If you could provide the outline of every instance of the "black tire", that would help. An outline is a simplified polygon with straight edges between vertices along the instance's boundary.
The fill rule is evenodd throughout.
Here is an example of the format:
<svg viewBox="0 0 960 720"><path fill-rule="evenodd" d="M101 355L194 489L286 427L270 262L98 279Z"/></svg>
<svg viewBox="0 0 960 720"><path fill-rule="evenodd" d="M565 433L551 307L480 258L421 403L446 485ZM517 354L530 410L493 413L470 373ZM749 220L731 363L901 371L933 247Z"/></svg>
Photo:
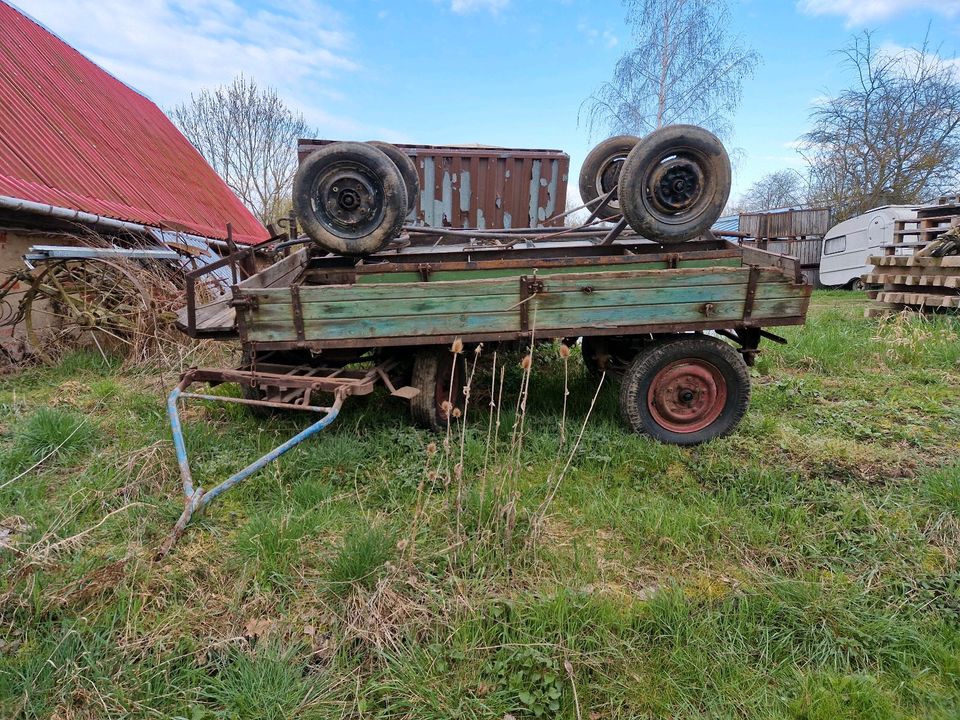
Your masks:
<svg viewBox="0 0 960 720"><path fill-rule="evenodd" d="M395 145L380 141L369 141L368 144L381 150L392 160L397 167L403 179L407 196L407 216L414 212L418 204L420 195L420 184L416 166L412 158Z"/></svg>
<svg viewBox="0 0 960 720"><path fill-rule="evenodd" d="M855 278L848 283L847 288L848 289L855 292L862 292L866 290L866 286L862 279L858 277L859 278Z"/></svg>
<svg viewBox="0 0 960 720"><path fill-rule="evenodd" d="M618 184L620 207L630 227L645 238L662 243L679 243L701 235L711 227L723 211L731 190L731 168L729 158L721 141L706 129L690 125L675 125L659 129L642 139L631 151L621 169Z"/></svg>
<svg viewBox="0 0 960 720"><path fill-rule="evenodd" d="M713 337L698 335L685 335L659 343L638 354L623 378L620 393L620 406L623 419L634 432L646 434L662 442L680 445L695 445L729 434L741 420L748 406L750 393L749 371L740 354L729 344Z"/></svg>
<svg viewBox="0 0 960 720"><path fill-rule="evenodd" d="M593 148L584 161L579 178L579 186L582 203L587 203L604 196L611 190L618 190L618 181L622 166L630 152L641 139L631 135L622 135L607 139ZM597 210L598 217L605 218L620 214L621 210L617 191L610 200ZM589 210L594 211L595 207L590 205Z"/></svg>
<svg viewBox="0 0 960 720"><path fill-rule="evenodd" d="M293 201L297 216L306 233L319 245L328 251L344 255L366 255L377 251L398 234L406 216L407 202L405 185L400 170L382 150L365 143L344 142L330 144L311 153L298 168L293 185Z"/></svg>
<svg viewBox="0 0 960 720"><path fill-rule="evenodd" d="M420 390L419 394L410 400L411 413L416 424L435 431L446 430L448 415L443 406L449 400L454 408L462 405L462 390L463 382L461 365L457 360L463 356L452 353L448 348L431 348L418 351L414 357L411 379L411 386Z"/></svg>

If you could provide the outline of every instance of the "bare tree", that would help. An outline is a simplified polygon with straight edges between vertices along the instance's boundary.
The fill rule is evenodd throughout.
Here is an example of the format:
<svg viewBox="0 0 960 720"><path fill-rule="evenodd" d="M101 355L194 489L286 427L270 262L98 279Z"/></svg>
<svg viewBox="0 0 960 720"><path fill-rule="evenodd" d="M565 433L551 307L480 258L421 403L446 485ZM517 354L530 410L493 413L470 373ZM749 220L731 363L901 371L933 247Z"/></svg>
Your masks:
<svg viewBox="0 0 960 720"><path fill-rule="evenodd" d="M884 204L916 204L957 187L960 168L960 82L953 66L925 42L918 48L892 52L873 47L871 33L865 32L839 52L856 79L852 86L821 104L812 113L812 129L804 137L803 155L811 167L811 190L815 200L833 206L840 220Z"/></svg>
<svg viewBox="0 0 960 720"><path fill-rule="evenodd" d="M289 109L273 88L262 88L253 80L240 75L230 84L211 90L205 89L172 110L172 117L185 135L243 202L266 224L284 215L290 205L291 183L296 170L296 141L312 133L302 115Z"/></svg>
<svg viewBox="0 0 960 720"><path fill-rule="evenodd" d="M631 28L633 47L620 58L615 67L613 77L585 101L588 129L618 133L643 134L665 125L683 122L701 125L721 136L729 133L729 118L740 103L743 80L751 76L760 59L759 54L741 44L739 39L728 36L729 14L726 0L624 0L627 11L626 23Z"/></svg>
<svg viewBox="0 0 960 720"><path fill-rule="evenodd" d="M767 174L751 185L744 195L740 199L736 207L738 212L758 212L776 209L801 206L805 204L806 191L804 179L796 170L786 169Z"/></svg>

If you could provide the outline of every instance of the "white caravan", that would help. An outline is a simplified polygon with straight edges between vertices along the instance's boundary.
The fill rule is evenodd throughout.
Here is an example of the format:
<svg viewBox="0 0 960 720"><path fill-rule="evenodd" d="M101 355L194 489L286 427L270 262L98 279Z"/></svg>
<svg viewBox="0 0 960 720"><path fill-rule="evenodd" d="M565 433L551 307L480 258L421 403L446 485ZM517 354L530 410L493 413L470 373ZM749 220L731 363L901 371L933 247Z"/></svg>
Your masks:
<svg viewBox="0 0 960 720"><path fill-rule="evenodd" d="M842 222L831 228L824 237L819 270L819 283L825 286L862 288L860 277L872 269L872 265L868 264L868 257L882 253L881 247L893 243L895 221L916 219L915 206L887 205L872 210Z"/></svg>

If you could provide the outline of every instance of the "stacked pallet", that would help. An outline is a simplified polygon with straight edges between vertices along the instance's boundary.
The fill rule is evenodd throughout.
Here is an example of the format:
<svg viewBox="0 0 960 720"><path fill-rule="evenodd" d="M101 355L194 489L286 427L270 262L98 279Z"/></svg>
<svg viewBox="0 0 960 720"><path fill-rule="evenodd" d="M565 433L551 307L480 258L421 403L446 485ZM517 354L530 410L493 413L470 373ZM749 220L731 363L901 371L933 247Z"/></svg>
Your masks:
<svg viewBox="0 0 960 720"><path fill-rule="evenodd" d="M881 287L868 293L875 302L865 312L869 318L909 309L920 311L932 311L938 309L960 308L960 255L934 256L935 243L948 233L953 236L960 225L960 197L943 197L935 204L919 208L916 219L896 221L892 243L882 246L883 255L869 257L868 263L874 265L873 270L863 276L864 284Z"/></svg>

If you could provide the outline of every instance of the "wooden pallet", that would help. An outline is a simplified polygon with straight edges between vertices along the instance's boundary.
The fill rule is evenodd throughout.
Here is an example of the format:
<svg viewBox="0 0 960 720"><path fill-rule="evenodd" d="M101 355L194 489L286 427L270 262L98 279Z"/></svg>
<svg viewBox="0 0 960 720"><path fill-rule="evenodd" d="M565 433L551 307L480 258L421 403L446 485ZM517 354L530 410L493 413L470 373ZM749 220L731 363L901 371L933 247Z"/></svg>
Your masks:
<svg viewBox="0 0 960 720"><path fill-rule="evenodd" d="M942 307L947 308L955 308L960 307L960 295L950 295L935 293L918 293L878 291L872 294L877 302L889 305L910 305L919 307L934 308Z"/></svg>
<svg viewBox="0 0 960 720"><path fill-rule="evenodd" d="M960 271L960 256L951 256L939 258L921 256L917 257L906 255L897 256L870 256L867 263L880 267L895 267L902 268L913 267L936 268L951 268L953 273Z"/></svg>
<svg viewBox="0 0 960 720"><path fill-rule="evenodd" d="M960 308L960 255L941 258L903 255L889 256L871 256L868 262L874 265L873 271L863 275L864 284L882 287L867 294L875 301L865 312L866 317L876 317L905 310L913 310L923 312Z"/></svg>
<svg viewBox="0 0 960 720"><path fill-rule="evenodd" d="M939 198L938 204L917 208L917 217L913 219L895 221L893 243L883 246L884 254L888 256L913 253L932 242L945 232L960 225L960 203L956 196Z"/></svg>

